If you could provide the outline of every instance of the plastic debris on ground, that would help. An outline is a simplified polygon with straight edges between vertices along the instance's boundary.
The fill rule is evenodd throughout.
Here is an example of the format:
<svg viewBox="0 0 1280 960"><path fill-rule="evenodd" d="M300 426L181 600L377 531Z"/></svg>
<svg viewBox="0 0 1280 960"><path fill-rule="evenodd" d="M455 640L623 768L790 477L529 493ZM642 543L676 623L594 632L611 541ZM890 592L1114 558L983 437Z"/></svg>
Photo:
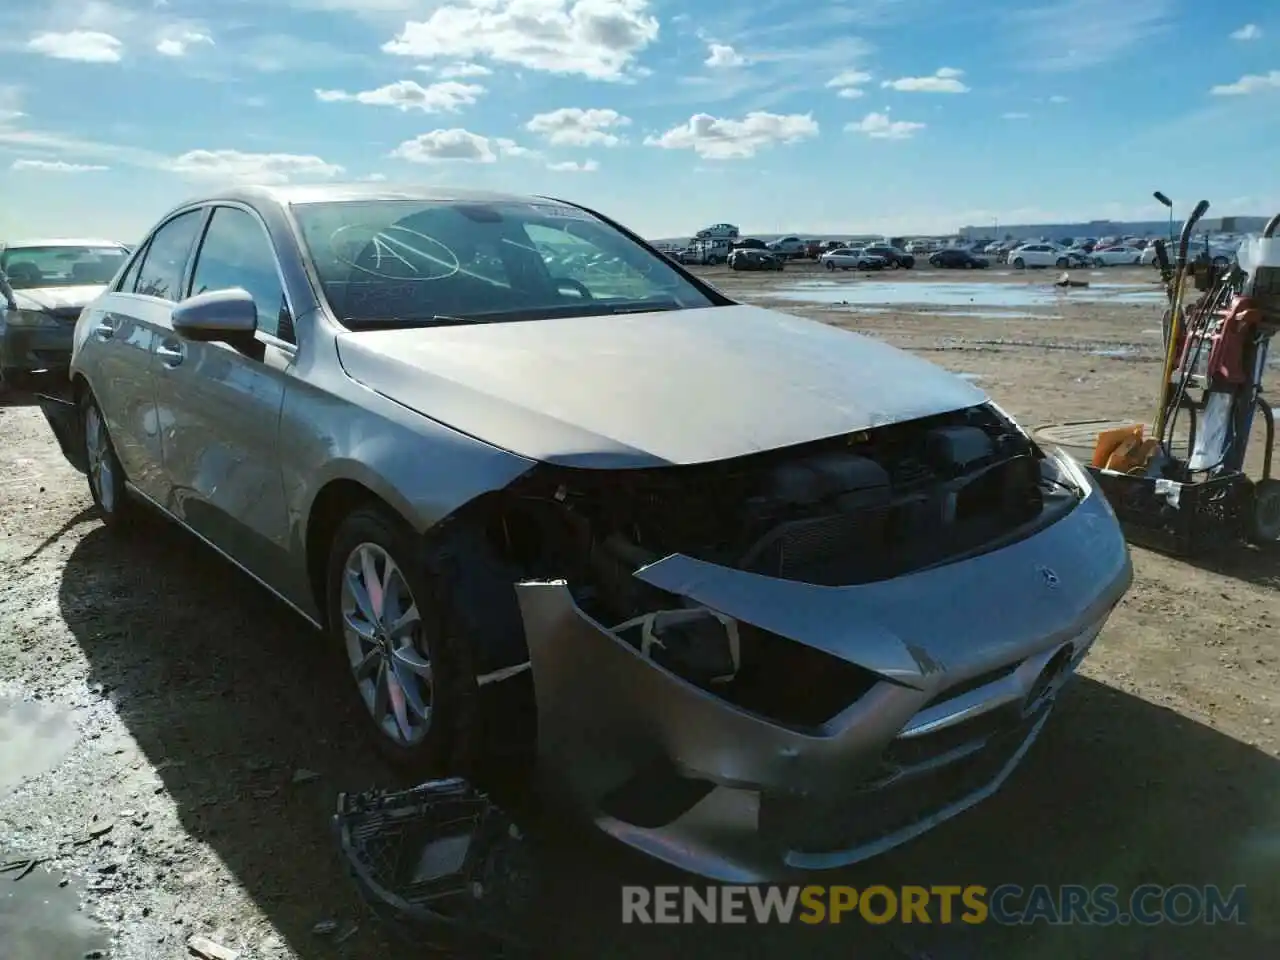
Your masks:
<svg viewBox="0 0 1280 960"><path fill-rule="evenodd" d="M536 887L532 853L523 832L488 797L460 778L431 781L401 792L379 791L340 795L333 827L348 869L372 911L388 929L418 947L434 947L466 958L531 958L536 955L531 945Z"/></svg>

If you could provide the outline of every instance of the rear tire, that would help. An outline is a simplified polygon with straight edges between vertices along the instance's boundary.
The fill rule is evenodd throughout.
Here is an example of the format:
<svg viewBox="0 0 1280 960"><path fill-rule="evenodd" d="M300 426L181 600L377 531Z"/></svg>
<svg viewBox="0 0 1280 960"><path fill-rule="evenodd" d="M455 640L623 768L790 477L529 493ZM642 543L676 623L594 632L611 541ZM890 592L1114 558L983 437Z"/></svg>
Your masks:
<svg viewBox="0 0 1280 960"><path fill-rule="evenodd" d="M133 527L140 513L140 506L129 494L126 487L127 479L117 456L100 408L91 394L86 394L80 405L85 451L86 472L92 499L106 528L113 532L126 532Z"/></svg>

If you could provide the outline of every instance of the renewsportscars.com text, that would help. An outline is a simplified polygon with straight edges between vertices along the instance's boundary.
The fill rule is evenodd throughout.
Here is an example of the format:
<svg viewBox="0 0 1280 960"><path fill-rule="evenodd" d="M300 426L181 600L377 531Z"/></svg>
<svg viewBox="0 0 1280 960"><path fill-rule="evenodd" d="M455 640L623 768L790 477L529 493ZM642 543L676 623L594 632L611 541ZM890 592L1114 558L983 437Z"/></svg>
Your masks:
<svg viewBox="0 0 1280 960"><path fill-rule="evenodd" d="M1238 886L1225 891L1215 886L1141 884L1126 893L1114 885L1023 886L1008 884L990 888L981 885L869 886L861 889L850 886L622 886L622 919L624 923L659 924L790 924L887 923L1028 925L1033 924L1070 925L1245 924L1245 887Z"/></svg>

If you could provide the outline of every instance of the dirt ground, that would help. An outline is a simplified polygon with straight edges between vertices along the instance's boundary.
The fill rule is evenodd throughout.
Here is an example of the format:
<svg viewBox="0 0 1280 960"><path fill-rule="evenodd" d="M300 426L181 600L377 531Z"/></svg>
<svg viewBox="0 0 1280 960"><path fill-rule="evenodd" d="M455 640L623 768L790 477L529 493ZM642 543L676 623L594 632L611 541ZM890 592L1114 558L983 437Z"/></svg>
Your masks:
<svg viewBox="0 0 1280 960"><path fill-rule="evenodd" d="M0 956L7 960L72 960L89 955L141 960L184 956L187 937L201 933L252 958L383 958L421 954L396 949L360 906L338 860L328 827L338 791L396 782L356 737L339 678L328 671L309 630L253 584L178 532L156 523L126 545L109 538L92 512L84 480L65 464L35 406L0 402L0 862L36 857L35 870L0 873ZM841 957L1179 958L1275 956L1280 945L1280 551L1239 550L1195 565L1134 548L1136 581L1022 767L995 797L929 835L859 869L820 878L832 883L1114 884L1125 891L1143 882L1248 887L1245 926L870 927L858 921L818 928L622 927L618 884L669 879L662 869L577 841L547 849L549 956ZM725 293L845 326L907 348L973 379L1025 425L1098 418L1149 418L1158 376L1160 305L1098 283L1153 285L1150 269L1080 273L1096 286L1026 308L1018 298L1044 294L1055 272L917 270L878 277L801 268L774 275L704 271ZM874 298L886 280L919 288L922 305L881 305L875 314L836 302L799 302L782 297ZM975 289L938 288L939 281L981 285ZM887 299L911 299L903 285Z"/></svg>

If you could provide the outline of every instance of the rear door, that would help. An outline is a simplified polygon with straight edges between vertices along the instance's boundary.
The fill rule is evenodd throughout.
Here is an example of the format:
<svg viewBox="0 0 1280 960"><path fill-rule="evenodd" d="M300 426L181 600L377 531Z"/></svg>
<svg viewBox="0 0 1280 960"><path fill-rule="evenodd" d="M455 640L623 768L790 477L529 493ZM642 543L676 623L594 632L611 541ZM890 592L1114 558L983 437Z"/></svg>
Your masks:
<svg viewBox="0 0 1280 960"><path fill-rule="evenodd" d="M169 315L179 294L192 249L206 212L198 207L177 213L156 228L119 279L114 290L91 305L79 322L85 331L76 366L86 373L125 474L137 489L159 503L165 500L167 489L162 467L161 425L155 401L153 374L154 349L161 335L169 329Z"/></svg>
<svg viewBox="0 0 1280 960"><path fill-rule="evenodd" d="M284 569L287 517L278 452L278 430L286 383L296 354L292 318L272 243L259 216L249 208L236 205L214 206L197 249L189 283L190 295L239 286L253 295L258 311L258 331L251 345L238 349L221 342L201 342L180 337L169 328L156 347L155 378L157 407L168 428L163 435L164 469L171 489L168 508L191 528L258 577L272 584L279 580L274 574Z"/></svg>

